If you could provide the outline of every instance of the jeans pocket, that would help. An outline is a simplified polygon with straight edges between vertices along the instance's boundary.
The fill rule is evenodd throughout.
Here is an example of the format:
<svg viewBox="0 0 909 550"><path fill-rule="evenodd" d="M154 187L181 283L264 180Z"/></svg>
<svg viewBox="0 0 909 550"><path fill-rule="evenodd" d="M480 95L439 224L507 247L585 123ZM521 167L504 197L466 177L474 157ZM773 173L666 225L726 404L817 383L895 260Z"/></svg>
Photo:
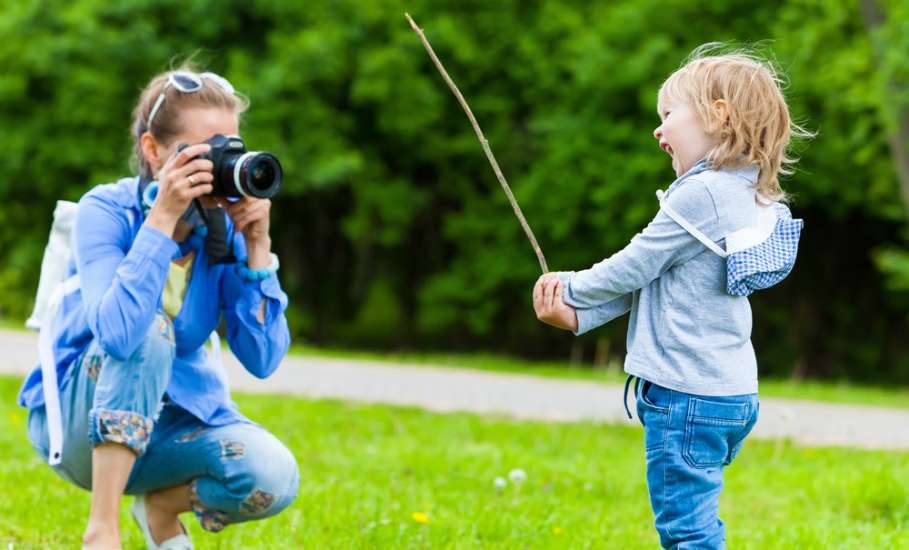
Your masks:
<svg viewBox="0 0 909 550"><path fill-rule="evenodd" d="M753 413L750 401L715 401L696 398L692 397L689 402L685 426L683 457L690 466L703 469L728 465L734 457L734 453L741 444L753 425Z"/></svg>
<svg viewBox="0 0 909 550"><path fill-rule="evenodd" d="M668 399L664 406L660 404L661 400L654 401L651 391L654 387L649 381L644 381L641 389L637 396L636 401L637 414L644 428L645 444L645 452L649 452L663 447L668 423L670 409Z"/></svg>
<svg viewBox="0 0 909 550"><path fill-rule="evenodd" d="M659 404L652 399L651 390L655 388L655 385L649 381L643 380L641 389L636 399L636 404L640 409L653 411L661 414L668 415L670 410L668 402L664 405ZM656 388L663 389L658 387Z"/></svg>

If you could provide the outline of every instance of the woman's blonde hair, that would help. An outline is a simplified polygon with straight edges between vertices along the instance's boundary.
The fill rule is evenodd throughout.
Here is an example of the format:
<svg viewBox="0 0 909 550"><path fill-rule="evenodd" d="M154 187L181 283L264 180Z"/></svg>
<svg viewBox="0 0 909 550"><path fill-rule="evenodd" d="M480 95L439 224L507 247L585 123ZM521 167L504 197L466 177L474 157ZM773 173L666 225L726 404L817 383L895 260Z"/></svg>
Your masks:
<svg viewBox="0 0 909 550"><path fill-rule="evenodd" d="M183 71L201 74L197 66L188 60L175 69L161 73L152 78L143 90L138 103L133 111L133 120L131 132L134 143L133 150L133 168L138 170L141 176L151 177L151 168L143 153L140 140L143 134L147 131L160 143L167 145L179 134L183 131L180 112L187 107L212 107L228 109L239 115L248 110L249 102L246 97L237 93L230 93L209 78L201 78L202 89L191 93L182 93L172 85L164 89L169 77L173 72ZM149 116L163 89L166 97L154 117L151 127L147 127Z"/></svg>
<svg viewBox="0 0 909 550"><path fill-rule="evenodd" d="M715 168L757 164L760 169L756 190L764 197L771 200L786 200L787 196L780 185L779 175L791 175L798 159L789 155L790 140L794 138L811 138L814 134L792 121L782 90L785 84L780 74L771 63L747 52L716 53L723 45L712 43L697 48L680 68L671 75L660 87L658 105L663 105L668 100L680 100L688 103L696 110L708 134L719 137L720 143L708 153L707 160ZM725 101L726 110L717 107L718 100Z"/></svg>

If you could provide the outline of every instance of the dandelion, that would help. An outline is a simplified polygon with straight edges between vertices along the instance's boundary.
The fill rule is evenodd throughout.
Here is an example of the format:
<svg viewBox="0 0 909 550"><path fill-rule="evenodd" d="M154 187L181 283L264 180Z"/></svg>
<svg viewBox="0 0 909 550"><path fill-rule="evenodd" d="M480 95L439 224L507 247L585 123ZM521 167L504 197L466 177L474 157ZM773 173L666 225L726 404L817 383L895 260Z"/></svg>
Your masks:
<svg viewBox="0 0 909 550"><path fill-rule="evenodd" d="M414 522L421 524L429 524L429 517L426 513L422 512L413 512L411 516Z"/></svg>
<svg viewBox="0 0 909 550"><path fill-rule="evenodd" d="M494 486L497 490L501 490L505 488L507 486L507 482L503 477L499 476L494 479Z"/></svg>
<svg viewBox="0 0 909 550"><path fill-rule="evenodd" d="M508 477L510 481L518 485L522 483L527 480L527 475L525 471L521 469L517 468L512 470L508 473Z"/></svg>
<svg viewBox="0 0 909 550"><path fill-rule="evenodd" d="M554 527L552 531L553 535L557 536L561 536L564 532L564 530L560 527Z"/></svg>

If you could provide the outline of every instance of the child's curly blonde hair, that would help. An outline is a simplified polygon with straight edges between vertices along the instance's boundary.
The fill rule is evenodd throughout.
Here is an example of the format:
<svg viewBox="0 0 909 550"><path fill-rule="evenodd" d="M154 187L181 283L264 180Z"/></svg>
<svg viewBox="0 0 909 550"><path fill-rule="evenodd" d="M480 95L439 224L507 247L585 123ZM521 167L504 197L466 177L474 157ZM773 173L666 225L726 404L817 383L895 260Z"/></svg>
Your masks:
<svg viewBox="0 0 909 550"><path fill-rule="evenodd" d="M784 83L779 73L772 64L750 53L743 51L714 54L723 45L712 43L697 48L680 68L663 83L658 93L658 105L663 105L668 100L685 101L696 110L708 134L719 138L719 144L707 154L707 159L713 167L733 167L757 163L760 173L756 187L761 196L771 200L784 200L788 197L779 183L779 175L791 175L797 159L787 153L792 138L813 138L813 133L795 123L791 118L782 90Z"/></svg>

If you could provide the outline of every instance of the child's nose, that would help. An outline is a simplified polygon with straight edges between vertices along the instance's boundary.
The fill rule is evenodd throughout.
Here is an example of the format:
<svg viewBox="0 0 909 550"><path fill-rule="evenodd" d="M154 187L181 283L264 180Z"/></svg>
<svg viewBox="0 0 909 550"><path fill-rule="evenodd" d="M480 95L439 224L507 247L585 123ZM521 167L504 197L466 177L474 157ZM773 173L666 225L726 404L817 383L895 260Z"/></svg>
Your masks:
<svg viewBox="0 0 909 550"><path fill-rule="evenodd" d="M654 130L653 134L655 138L659 141L661 139L662 133L661 126L659 126Z"/></svg>

